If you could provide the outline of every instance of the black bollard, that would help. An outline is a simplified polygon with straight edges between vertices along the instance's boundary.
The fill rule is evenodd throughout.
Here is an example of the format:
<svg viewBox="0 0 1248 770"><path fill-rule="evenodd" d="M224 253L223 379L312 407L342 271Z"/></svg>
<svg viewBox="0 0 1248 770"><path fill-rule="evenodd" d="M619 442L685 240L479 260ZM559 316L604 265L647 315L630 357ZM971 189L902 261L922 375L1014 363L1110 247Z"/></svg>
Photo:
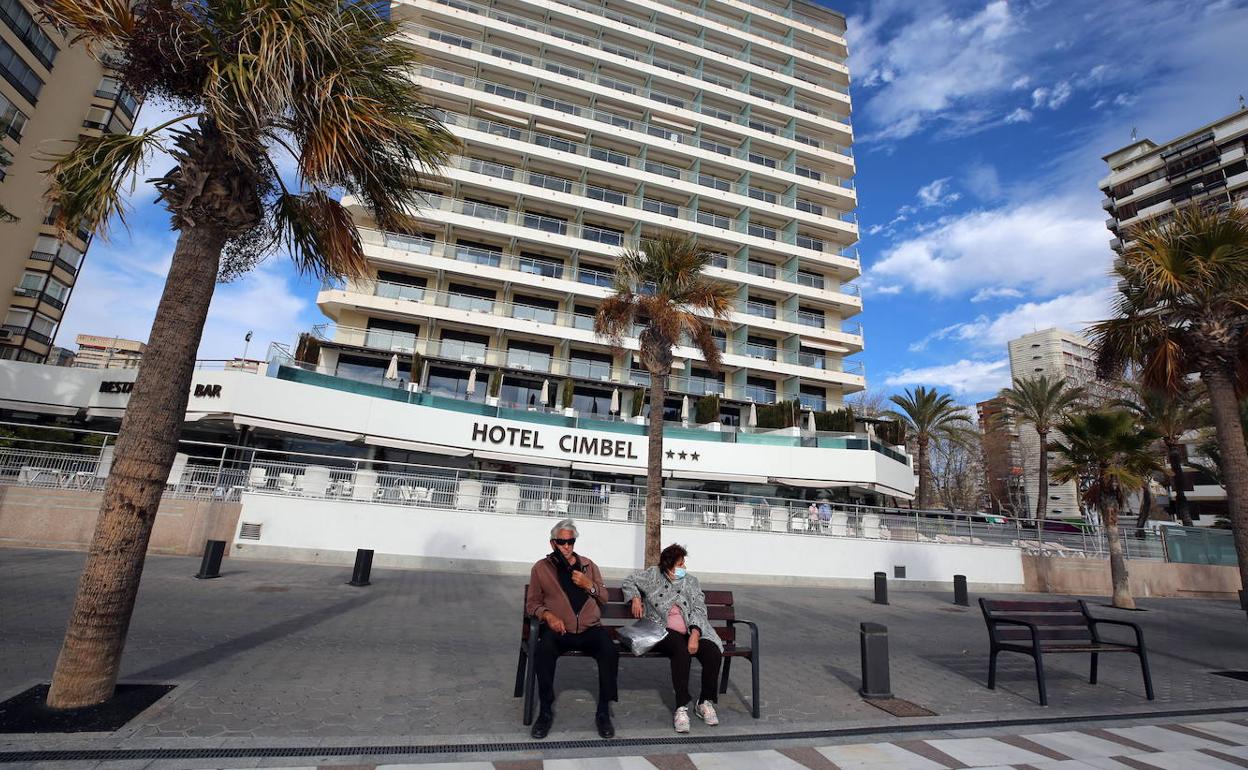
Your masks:
<svg viewBox="0 0 1248 770"><path fill-rule="evenodd" d="M206 543L199 572L194 577L198 579L220 578L220 568L226 545L226 541L214 540L208 540Z"/></svg>
<svg viewBox="0 0 1248 770"><path fill-rule="evenodd" d="M884 605L889 605L888 597L887 580L886 572L874 572L874 588L875 594L874 603Z"/></svg>
<svg viewBox="0 0 1248 770"><path fill-rule="evenodd" d="M1239 596L1241 605L1241 609L1248 610L1248 592L1241 589L1239 592Z"/></svg>
<svg viewBox="0 0 1248 770"><path fill-rule="evenodd" d="M348 584L352 586L361 587L370 585L370 576L374 550L357 549L357 551L352 578Z"/></svg>
<svg viewBox="0 0 1248 770"><path fill-rule="evenodd" d="M954 575L954 604L960 606L969 606L969 601L966 577L963 575Z"/></svg>
<svg viewBox="0 0 1248 770"><path fill-rule="evenodd" d="M861 695L866 698L892 698L889 669L887 630L885 625L863 621L860 625L860 639L862 682Z"/></svg>

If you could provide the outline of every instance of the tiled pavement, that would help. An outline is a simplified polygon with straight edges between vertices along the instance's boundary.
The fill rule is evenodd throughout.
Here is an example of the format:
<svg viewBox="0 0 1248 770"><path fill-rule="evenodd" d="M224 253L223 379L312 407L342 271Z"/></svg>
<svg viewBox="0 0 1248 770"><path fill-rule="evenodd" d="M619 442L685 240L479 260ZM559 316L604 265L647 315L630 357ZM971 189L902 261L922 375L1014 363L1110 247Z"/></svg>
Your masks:
<svg viewBox="0 0 1248 770"><path fill-rule="evenodd" d="M914 739L883 742L809 746L760 750L654 754L614 757L590 757L398 764L313 765L289 767L285 770L532 770L952 770L958 768L1030 770L1231 770L1248 768L1248 721L1233 719L1035 732L984 737ZM166 766L156 762L150 769Z"/></svg>
<svg viewBox="0 0 1248 770"><path fill-rule="evenodd" d="M518 761L544 757L553 768L564 755L530 743L512 695L524 577L376 569L370 588L348 588L349 568L226 560L221 580L195 581L196 558L151 557L145 572L123 664L122 681L177 683L173 693L117 733L62 736L0 736L0 756L12 751L225 746L355 746L521 742L533 750L513 754ZM1086 684L1086 657L1065 655L1046 660L1051 707L1039 708L1029 659L1002 657L997 691L985 689L986 635L979 612L952 606L948 593L893 590L889 606L873 605L867 590L749 586L735 587L739 616L759 622L762 633L762 719L752 720L747 709L749 670L738 660L729 692L721 698L719 735L751 738L732 748L788 748L753 742L753 737L863 725L885 736L891 726L914 725L866 705L858 695L858 622L874 621L889 627L895 695L936 711L941 722L984 721L1248 706L1248 683L1214 675L1214 670L1248 669L1244 616L1234 601L1141 599L1142 613L1125 613L1093 604L1095 613L1141 622L1149 645L1158 701L1144 700L1138 666L1130 655L1103 660L1100 685ZM81 553L0 549L0 700L46 679L52 669L82 561ZM664 661L625 661L621 665L621 699L613 709L620 739L670 737L671 694ZM554 740L597 740L592 723L593 663L584 659L560 662ZM717 767L707 754L679 767ZM860 765L820 753L843 768ZM604 747L597 755L638 752ZM278 764L271 758L238 764ZM498 760L503 754L463 758Z"/></svg>

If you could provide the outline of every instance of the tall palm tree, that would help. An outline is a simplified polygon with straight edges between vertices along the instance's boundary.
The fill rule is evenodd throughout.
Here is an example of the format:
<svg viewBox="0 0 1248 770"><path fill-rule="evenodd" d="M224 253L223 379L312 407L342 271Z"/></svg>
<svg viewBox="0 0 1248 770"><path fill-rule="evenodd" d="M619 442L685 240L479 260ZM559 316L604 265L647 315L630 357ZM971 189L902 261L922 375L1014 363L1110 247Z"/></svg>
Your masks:
<svg viewBox="0 0 1248 770"><path fill-rule="evenodd" d="M204 0L187 4L109 0L39 0L46 17L116 63L130 91L185 113L137 135L107 134L82 138L50 166L49 200L57 206L56 225L63 233L82 225L102 231L114 217L123 222L124 193L157 153L166 155L173 168L153 181L178 237L144 357L121 428L96 527L48 697L49 707L63 709L100 704L112 695L154 519L174 457L201 334L217 279L242 274L268 253L279 248L289 253L300 271L319 277L361 275L367 264L350 214L330 193L338 189L352 195L383 229L402 229L421 200L422 176L439 168L458 144L420 97L411 75L418 58L398 40L399 26L378 16L369 4L321 0ZM298 186L283 179L277 165L288 154L296 164Z"/></svg>
<svg viewBox="0 0 1248 770"><path fill-rule="evenodd" d="M1092 410L1085 413L1068 415L1057 427L1064 440L1053 447L1063 461L1054 471L1054 478L1063 482L1089 477L1093 480L1085 495L1087 502L1099 511L1108 543L1112 585L1112 602L1115 607L1132 609L1135 605L1129 587L1128 574L1118 522L1118 515L1129 493L1141 489L1153 473L1163 467L1150 446L1159 436L1149 429L1137 426L1131 414L1123 410Z"/></svg>
<svg viewBox="0 0 1248 770"><path fill-rule="evenodd" d="M899 417L908 422L915 432L919 475L917 498L919 509L931 508L932 476L929 449L932 438L939 433L947 433L969 425L970 421L961 406L957 404L951 396L923 386L918 386L912 391L907 389L903 395L893 394L889 400L902 409Z"/></svg>
<svg viewBox="0 0 1248 770"><path fill-rule="evenodd" d="M1129 234L1135 240L1115 263L1114 274L1119 279L1113 317L1094 325L1092 333L1098 350L1098 366L1103 375L1118 376L1129 362L1139 363L1142 382L1174 395L1185 390L1189 374L1198 374L1208 392L1242 581L1248 586L1248 451L1239 417L1238 397L1248 391L1248 211L1233 206L1225 211L1208 210L1195 205L1178 211L1171 221L1153 223Z"/></svg>
<svg viewBox="0 0 1248 770"><path fill-rule="evenodd" d="M1170 513L1185 526L1192 526L1192 521L1185 494L1186 479L1183 467L1182 436L1200 425L1201 410L1191 389L1172 394L1146 385L1140 382L1130 383L1131 397L1119 400L1116 405L1131 412L1141 424L1150 428L1159 435L1170 471L1171 503ZM1144 525L1146 509L1141 511L1140 528Z"/></svg>
<svg viewBox="0 0 1248 770"><path fill-rule="evenodd" d="M712 331L716 324L729 316L736 292L730 285L709 280L703 273L713 257L692 238L679 233L664 233L653 239L643 239L639 247L624 251L617 263L614 293L604 301L595 318L595 332L608 340L617 350L622 348L624 337L631 336L634 324L640 324L640 355L650 377L650 407L648 433L645 565L657 565L661 547L662 467L663 410L667 384L674 357L673 349L686 337L700 350L709 368L717 373L721 355Z"/></svg>
<svg viewBox="0 0 1248 770"><path fill-rule="evenodd" d="M1042 531L1042 523L1047 513L1049 476L1048 471L1048 436L1054 425L1068 410L1082 398L1084 392L1082 388L1068 385L1064 378L1052 378L1042 375L1034 378L1014 379L1012 387L1001 390L1001 395L1015 419L1032 425L1039 437L1038 480L1036 515L1038 532Z"/></svg>

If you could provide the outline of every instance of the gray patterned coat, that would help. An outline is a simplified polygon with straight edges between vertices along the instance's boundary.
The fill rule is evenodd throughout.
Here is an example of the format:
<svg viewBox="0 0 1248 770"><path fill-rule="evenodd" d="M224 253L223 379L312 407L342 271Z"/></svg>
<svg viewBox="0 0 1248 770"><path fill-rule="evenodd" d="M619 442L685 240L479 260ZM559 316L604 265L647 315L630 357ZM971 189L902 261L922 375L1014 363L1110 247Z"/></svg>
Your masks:
<svg viewBox="0 0 1248 770"><path fill-rule="evenodd" d="M642 597L645 617L666 628L668 614L673 604L678 604L684 616L687 626L699 628L702 637L712 642L722 651L724 644L711 625L707 613L705 598L697 578L688 573L683 580L669 580L656 565L630 574L622 583L622 590L626 600L630 601L636 597Z"/></svg>

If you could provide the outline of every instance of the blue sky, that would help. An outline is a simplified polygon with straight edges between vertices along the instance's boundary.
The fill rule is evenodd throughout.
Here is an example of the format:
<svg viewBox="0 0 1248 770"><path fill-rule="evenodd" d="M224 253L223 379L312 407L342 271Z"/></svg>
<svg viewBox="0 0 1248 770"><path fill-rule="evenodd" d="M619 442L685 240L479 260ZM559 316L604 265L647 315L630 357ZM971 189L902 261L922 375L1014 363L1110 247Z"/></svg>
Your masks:
<svg viewBox="0 0 1248 770"><path fill-rule="evenodd" d="M1020 334L1054 325L1075 329L1104 316L1111 284L1107 276L1111 259L1097 182L1107 174L1101 156L1128 143L1133 127L1141 138L1165 141L1238 109L1237 96L1248 91L1248 0L1127 2L1123 0L1057 1L874 0L831 4L849 17L864 301L865 361L870 389L892 391L918 384L938 386L969 403L1009 383L1005 341ZM115 227L110 239L93 244L58 339L65 345L79 332L146 338L174 241L165 212L154 205L151 187L135 189L129 231ZM273 257L248 276L217 288L200 352L201 359L241 356L245 331L254 330L251 354L262 354L270 340L292 342L299 332L323 319L315 307L316 285L295 275L286 262ZM139 122L154 126L164 115L147 106Z"/></svg>

